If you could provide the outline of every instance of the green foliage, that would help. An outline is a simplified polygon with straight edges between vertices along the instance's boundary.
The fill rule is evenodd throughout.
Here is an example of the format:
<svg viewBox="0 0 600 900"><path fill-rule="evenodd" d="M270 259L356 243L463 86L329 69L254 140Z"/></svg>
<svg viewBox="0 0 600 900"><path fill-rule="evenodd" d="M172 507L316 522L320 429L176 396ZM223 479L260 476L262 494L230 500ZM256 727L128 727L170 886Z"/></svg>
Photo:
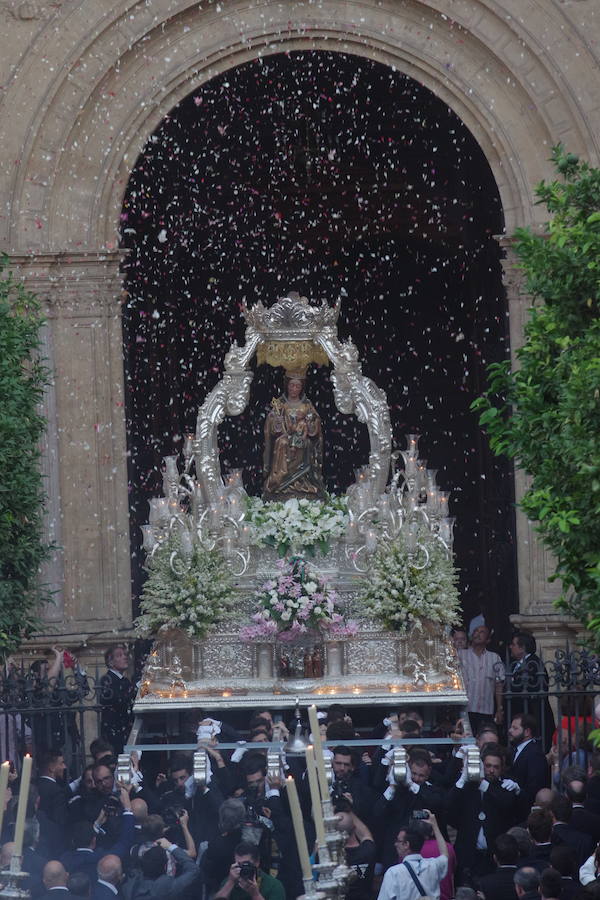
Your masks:
<svg viewBox="0 0 600 900"><path fill-rule="evenodd" d="M40 455L39 443L46 427L45 421L38 411L48 376L47 370L37 357L40 341L39 336L42 320L36 298L9 275L4 275L7 259L1 258L0 266L0 657L17 650L23 640L39 629L41 623L38 617L40 603L49 599L38 579L40 565L47 558L50 548L42 541L43 527L44 495L39 463Z"/></svg>
<svg viewBox="0 0 600 900"><path fill-rule="evenodd" d="M564 591L558 605L582 619L600 643L600 172L558 146L553 149L553 161L563 179L538 185L536 195L553 216L542 235L523 228L516 233L516 249L529 292L545 304L532 308L525 330L525 344L517 351L518 369L511 371L509 362L488 366L489 388L472 406L480 412L480 424L486 427L494 453L510 455L533 479L521 505L528 517L537 523L538 534L557 559L556 577L561 579Z"/></svg>
<svg viewBox="0 0 600 900"><path fill-rule="evenodd" d="M213 626L230 617L234 608L233 580L225 559L219 551L207 549L197 543L190 558L186 560L181 554L181 549L176 537L172 536L149 560L146 566L149 576L144 586L140 604L141 614L134 623L138 634L147 636L174 629L182 629L191 637L203 638Z"/></svg>

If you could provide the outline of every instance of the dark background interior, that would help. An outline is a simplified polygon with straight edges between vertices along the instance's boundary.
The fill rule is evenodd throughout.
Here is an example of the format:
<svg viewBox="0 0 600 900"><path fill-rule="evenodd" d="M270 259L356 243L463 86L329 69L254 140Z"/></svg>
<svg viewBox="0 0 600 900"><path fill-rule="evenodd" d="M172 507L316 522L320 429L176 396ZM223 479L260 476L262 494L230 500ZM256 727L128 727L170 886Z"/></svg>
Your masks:
<svg viewBox="0 0 600 900"><path fill-rule="evenodd" d="M148 498L161 494L161 456L180 450L182 433L194 430L197 409L223 372L223 357L233 339L243 340L242 302L270 304L291 289L329 304L342 294L339 332L357 344L365 373L387 392L396 446L404 447L404 432L421 432L420 453L438 473L440 487L452 490L450 509L457 518L455 546L466 620L483 606L500 639L508 632L508 615L517 609L512 476L507 462L493 458L469 405L484 387L485 365L508 354L508 324L496 236L504 227L498 190L482 150L457 116L428 90L400 72L365 59L340 53L313 51L277 55L248 63L211 81L179 103L150 138L131 175L122 211L122 244L128 248L124 316L134 595L139 595L143 579L139 526L148 520ZM353 467L367 461L368 443L364 426L335 410L327 369L313 369L306 389L323 419L326 435L324 468L328 490L341 493L351 481ZM223 468L243 466L247 492L261 493L260 465L265 407L282 386L282 370L257 368L248 411L221 426L220 442Z"/></svg>

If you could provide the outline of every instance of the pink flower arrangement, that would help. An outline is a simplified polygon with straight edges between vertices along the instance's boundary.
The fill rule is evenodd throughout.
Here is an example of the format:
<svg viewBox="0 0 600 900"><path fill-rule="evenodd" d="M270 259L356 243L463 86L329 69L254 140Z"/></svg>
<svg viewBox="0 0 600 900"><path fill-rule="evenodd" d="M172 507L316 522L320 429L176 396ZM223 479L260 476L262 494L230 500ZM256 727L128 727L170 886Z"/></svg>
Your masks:
<svg viewBox="0 0 600 900"><path fill-rule="evenodd" d="M357 622L345 622L338 606L339 599L337 593L329 587L326 581L307 565L302 557L294 557L287 561L282 561L279 567L281 571L278 577L265 582L256 594L257 610L252 617L252 624L241 628L240 635L243 639L256 641L276 638L285 641L294 641L306 634L323 633L339 638L355 634L358 629Z"/></svg>

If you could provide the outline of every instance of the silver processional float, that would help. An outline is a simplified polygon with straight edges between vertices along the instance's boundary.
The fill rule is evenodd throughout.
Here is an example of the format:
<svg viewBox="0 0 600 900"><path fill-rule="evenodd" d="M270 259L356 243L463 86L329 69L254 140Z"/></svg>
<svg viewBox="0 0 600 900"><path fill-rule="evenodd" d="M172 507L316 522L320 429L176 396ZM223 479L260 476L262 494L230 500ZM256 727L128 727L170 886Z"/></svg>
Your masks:
<svg viewBox="0 0 600 900"><path fill-rule="evenodd" d="M448 515L448 493L437 488L436 475L418 456L418 435L406 435L407 448L393 452L390 416L385 392L363 373L356 346L336 334L340 302L333 307L290 293L268 308L260 303L243 310L246 322L244 345L234 342L224 358L224 373L199 410L195 434L186 435L181 455L164 458L163 496L151 499L149 523L142 527L149 576L137 625L139 634L154 636L134 707L135 722L119 766L120 778L129 779L129 752L135 749L161 749L163 745L145 744L145 721L155 713L202 710L202 715L234 709L282 709L306 704L316 724L316 705L335 702L350 706L386 707L452 705L462 714L467 698L449 628L460 616L452 549L454 519ZM265 488L262 499L246 495L241 470L221 473L217 430L226 417L240 415L249 404L255 362L286 369L286 391L273 400L265 422ZM355 481L341 498L328 495L322 481L323 428L320 417L304 391L308 365L328 365L336 408L366 425L370 443L369 463L355 470ZM323 826L319 842L319 882L303 870L306 895L342 897L350 875L325 782L331 780L331 768L323 758L317 726L311 727L315 760L322 784L312 804ZM397 783L406 779L406 752L400 739L391 741L390 778ZM211 775L206 751L187 745L165 745L164 749L194 749L194 778L203 785ZM285 746L276 742L267 748L268 775L281 777ZM479 750L468 737L464 749L468 776L479 778ZM306 752L298 714L298 726L286 752Z"/></svg>

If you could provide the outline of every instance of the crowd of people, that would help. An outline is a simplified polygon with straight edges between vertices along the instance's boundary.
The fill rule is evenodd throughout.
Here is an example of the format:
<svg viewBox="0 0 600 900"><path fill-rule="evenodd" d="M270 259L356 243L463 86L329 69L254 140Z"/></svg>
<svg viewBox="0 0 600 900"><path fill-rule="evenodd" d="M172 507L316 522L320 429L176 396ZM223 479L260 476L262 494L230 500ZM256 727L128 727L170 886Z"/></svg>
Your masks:
<svg viewBox="0 0 600 900"><path fill-rule="evenodd" d="M354 877L347 890L348 900L477 900L600 898L600 754L590 749L586 763L557 760L546 750L539 718L518 709L504 724L500 671L492 659L484 692L468 694L480 761L478 777L468 770L466 746L459 735L469 731L466 721L445 729L427 728L419 709L403 707L358 733L347 710L336 703L319 713L320 728L331 762L331 800ZM292 776L298 788L311 862L319 860L307 772L302 754L281 755L281 771L274 777L263 745L288 738L287 728L266 710L251 710L243 732L210 717L199 720L197 736L209 759L205 784L194 780L192 754L174 752L158 775L133 753L127 786L117 778L117 754L122 748L129 721L132 687L126 675L129 661L125 647L108 649L102 734L89 747L91 762L81 773L67 773L61 746L34 753L37 777L29 790L22 867L32 899L59 900L68 895L105 900L166 900L180 898L211 900L292 900L305 892L284 778ZM12 775L2 827L0 868L5 869L11 861L19 783ZM488 633L475 630L470 645L458 649L477 658L464 663L467 683L483 677L475 664L487 650ZM403 739L409 755L405 780L396 780L393 762L393 739ZM539 710L546 701L523 682L523 692ZM454 739L446 745L427 744L427 738L448 735ZM240 742L236 750L222 746Z"/></svg>

